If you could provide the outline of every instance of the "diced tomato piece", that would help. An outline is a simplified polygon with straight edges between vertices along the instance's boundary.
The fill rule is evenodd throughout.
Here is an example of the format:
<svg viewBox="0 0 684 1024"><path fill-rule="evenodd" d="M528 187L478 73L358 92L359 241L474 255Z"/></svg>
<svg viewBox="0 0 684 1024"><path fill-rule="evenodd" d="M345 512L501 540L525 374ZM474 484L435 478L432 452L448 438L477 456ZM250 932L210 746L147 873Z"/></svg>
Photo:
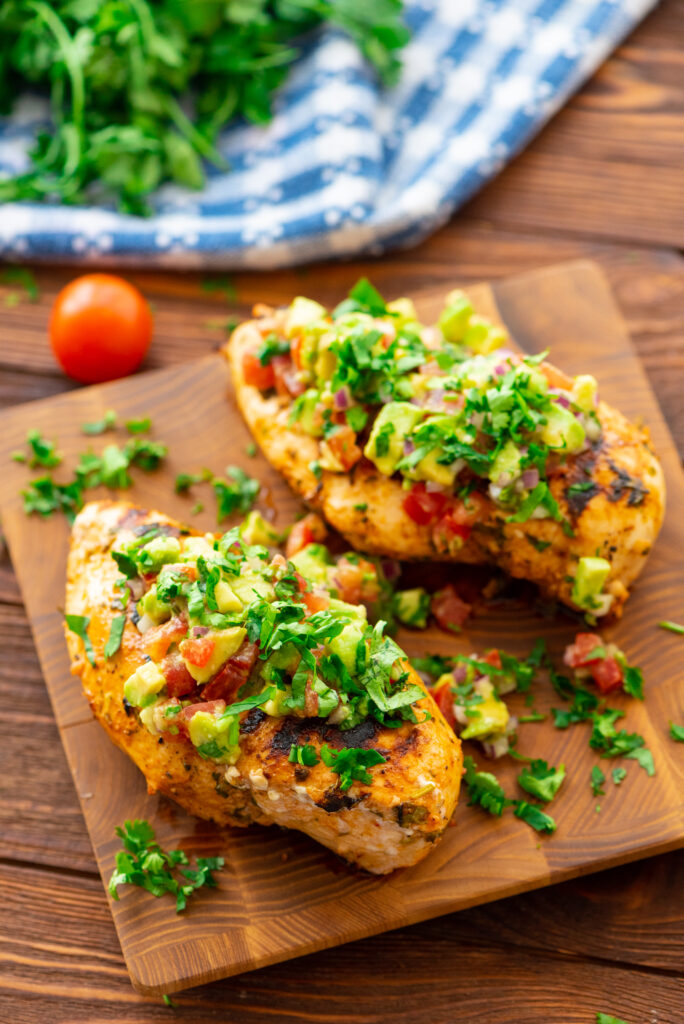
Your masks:
<svg viewBox="0 0 684 1024"><path fill-rule="evenodd" d="M500 669L502 668L501 656L498 650L495 649L488 652L482 660L487 664L493 667Z"/></svg>
<svg viewBox="0 0 684 1024"><path fill-rule="evenodd" d="M187 639L180 644L180 648L183 658L199 668L206 666L210 659L214 651L215 645L215 639L211 636L202 636L200 637Z"/></svg>
<svg viewBox="0 0 684 1024"><path fill-rule="evenodd" d="M590 671L593 679L601 694L607 694L621 688L623 681L623 671L615 658L609 656L601 660L590 665Z"/></svg>
<svg viewBox="0 0 684 1024"><path fill-rule="evenodd" d="M471 611L471 606L460 598L453 584L450 584L438 591L432 596L431 605L431 611L440 628L449 631L456 631L462 626L469 616Z"/></svg>
<svg viewBox="0 0 684 1024"><path fill-rule="evenodd" d="M589 633L578 633L573 644L567 646L563 657L564 663L569 667L574 668L585 667L603 659L605 655L605 647L604 642L600 635Z"/></svg>
<svg viewBox="0 0 684 1024"><path fill-rule="evenodd" d="M328 596L311 592L303 592L302 599L306 607L309 614L312 615L316 613L327 609L330 604L330 600Z"/></svg>
<svg viewBox="0 0 684 1024"><path fill-rule="evenodd" d="M279 395L286 397L296 397L302 394L306 390L306 386L299 378L294 363L289 355L280 355L272 357L271 364L273 369L275 386Z"/></svg>
<svg viewBox="0 0 684 1024"><path fill-rule="evenodd" d="M380 587L375 566L370 562L364 559L360 559L356 562L351 561L344 557L339 559L335 570L333 579L341 600L351 604L358 604L364 601L374 601L379 597Z"/></svg>
<svg viewBox="0 0 684 1024"><path fill-rule="evenodd" d="M356 443L356 434L347 423L339 426L326 440L327 446L333 458L337 460L346 472L350 469L360 460L362 453L361 449Z"/></svg>
<svg viewBox="0 0 684 1024"><path fill-rule="evenodd" d="M163 659L160 666L161 671L166 681L166 688L169 697L180 697L189 694L196 688L197 684L190 674L179 652L175 651Z"/></svg>
<svg viewBox="0 0 684 1024"><path fill-rule="evenodd" d="M225 701L221 699L195 703L187 706L175 717L175 721L181 729L186 729L189 722L194 715L199 712L206 712L213 715L217 715L225 710L226 705Z"/></svg>
<svg viewBox="0 0 684 1024"><path fill-rule="evenodd" d="M159 626L150 628L144 635L143 645L146 652L153 661L157 662L162 661L172 643L178 643L186 637L188 624L184 617L176 616Z"/></svg>
<svg viewBox="0 0 684 1024"><path fill-rule="evenodd" d="M431 690L431 694L445 719L450 727L454 730L456 721L453 704L453 696L450 685L445 684Z"/></svg>
<svg viewBox="0 0 684 1024"><path fill-rule="evenodd" d="M427 491L424 483L420 482L414 485L403 500L403 508L412 520L420 525L427 525L438 519L444 510L447 502L447 497L442 491Z"/></svg>
<svg viewBox="0 0 684 1024"><path fill-rule="evenodd" d="M222 666L220 670L202 689L202 695L206 700L223 699L230 705L237 697L238 691L248 680L257 658L259 648L257 644L245 641L236 653Z"/></svg>
<svg viewBox="0 0 684 1024"><path fill-rule="evenodd" d="M275 376L274 369L272 364L262 365L259 358L255 354L247 351L243 356L242 365L243 376L246 384L257 388L262 391L269 390L275 386Z"/></svg>
<svg viewBox="0 0 684 1024"><path fill-rule="evenodd" d="M286 557L290 558L309 544L323 541L327 535L327 529L319 516L314 513L309 513L292 526L286 545Z"/></svg>
<svg viewBox="0 0 684 1024"><path fill-rule="evenodd" d="M303 365L301 357L301 353L304 337L304 333L299 330L292 339L290 348L291 356L295 366L299 369L303 369Z"/></svg>

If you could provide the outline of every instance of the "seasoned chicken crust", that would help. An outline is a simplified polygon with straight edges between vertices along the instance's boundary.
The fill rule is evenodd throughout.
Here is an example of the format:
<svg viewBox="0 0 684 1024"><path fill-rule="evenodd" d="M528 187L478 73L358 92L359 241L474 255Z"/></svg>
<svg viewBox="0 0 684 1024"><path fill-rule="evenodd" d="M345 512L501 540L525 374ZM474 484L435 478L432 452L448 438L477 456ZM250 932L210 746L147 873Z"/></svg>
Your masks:
<svg viewBox="0 0 684 1024"><path fill-rule="evenodd" d="M415 707L429 711L432 719L389 729L369 718L346 733L318 718L269 717L259 707L240 716L240 757L231 767L203 758L189 742L149 733L123 699L123 683L145 660L142 637L128 616L119 651L107 661L103 653L120 592L114 587L120 573L111 555L112 548L133 540L141 526L155 524L167 535L191 534L169 517L121 502L100 501L86 505L74 522L67 570L66 613L90 617L89 633L97 665L89 664L81 638L66 629L72 672L79 676L93 712L113 742L131 757L147 779L148 791L166 794L191 813L222 825L278 824L305 832L350 862L380 875L416 863L429 852L448 824L457 801L462 770L461 746L428 693ZM292 743L340 748L353 746L378 749L387 762L374 768L371 785L356 781L346 793L339 790L339 778L322 762L309 769L287 761ZM425 689L413 671L411 681Z"/></svg>
<svg viewBox="0 0 684 1024"><path fill-rule="evenodd" d="M549 488L574 535L552 518L508 522L506 513L485 495L480 496L481 513L467 540L435 536L433 529L415 522L404 509L405 490L399 477L382 475L368 459L362 457L347 473L311 469L319 457L319 442L290 423L291 398L274 393L265 393L245 381L243 358L263 341L259 318L239 325L223 351L230 361L237 402L250 429L270 463L311 508L318 510L357 550L403 560L433 560L496 565L514 577L534 581L543 595L577 608L572 596L573 578L580 558L597 556L610 562L610 572L603 591L611 597L611 615L620 616L631 586L638 577L662 525L665 507L665 481L646 428L634 424L605 402L598 402L596 414L602 428L601 440L570 460L565 472L550 479ZM548 362L538 366L553 387L570 387L571 380Z"/></svg>

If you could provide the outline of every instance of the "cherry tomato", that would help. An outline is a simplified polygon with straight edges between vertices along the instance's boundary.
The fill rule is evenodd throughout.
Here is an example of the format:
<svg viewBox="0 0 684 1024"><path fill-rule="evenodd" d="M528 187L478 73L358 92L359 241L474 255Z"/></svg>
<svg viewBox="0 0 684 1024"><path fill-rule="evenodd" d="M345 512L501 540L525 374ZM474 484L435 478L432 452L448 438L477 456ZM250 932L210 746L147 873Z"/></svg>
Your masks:
<svg viewBox="0 0 684 1024"><path fill-rule="evenodd" d="M578 633L573 644L569 645L565 650L563 660L568 667L575 668L584 667L602 660L605 656L605 650L604 643L600 635L588 633Z"/></svg>
<svg viewBox="0 0 684 1024"><path fill-rule="evenodd" d="M493 649L486 654L486 655L482 660L489 665L496 668L501 669L502 665L500 653L498 649Z"/></svg>
<svg viewBox="0 0 684 1024"><path fill-rule="evenodd" d="M121 278L106 274L89 274L73 280L58 294L52 311L49 328L51 346L58 361L67 375L82 383L96 383L126 376L138 368L148 350L153 330L153 318L148 304L136 287Z"/></svg>
<svg viewBox="0 0 684 1024"><path fill-rule="evenodd" d="M437 519L443 511L447 501L446 495L439 491L427 491L424 483L419 483L414 485L403 500L403 508L413 521L420 525L426 525Z"/></svg>
<svg viewBox="0 0 684 1024"><path fill-rule="evenodd" d="M247 352L243 355L242 366L243 375L246 384L255 387L261 391L265 391L269 390L275 386L275 379L274 368L272 364L262 365L260 359L253 353Z"/></svg>
<svg viewBox="0 0 684 1024"><path fill-rule="evenodd" d="M623 673L621 668L615 658L609 656L601 660L590 665L590 672L595 683L601 694L607 694L621 688L623 680Z"/></svg>
<svg viewBox="0 0 684 1024"><path fill-rule="evenodd" d="M458 594L453 584L449 584L434 594L431 601L431 611L441 629L449 631L456 631L462 626L469 616L471 611L471 606L462 600Z"/></svg>

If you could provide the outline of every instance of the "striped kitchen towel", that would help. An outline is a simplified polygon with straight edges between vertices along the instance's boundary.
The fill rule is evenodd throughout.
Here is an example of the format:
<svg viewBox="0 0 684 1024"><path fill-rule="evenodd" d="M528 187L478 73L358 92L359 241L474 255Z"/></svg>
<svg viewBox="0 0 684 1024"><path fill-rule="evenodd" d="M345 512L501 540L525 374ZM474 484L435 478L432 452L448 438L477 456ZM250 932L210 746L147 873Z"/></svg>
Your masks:
<svg viewBox="0 0 684 1024"><path fill-rule="evenodd" d="M113 263L178 268L269 268L318 259L374 254L416 243L439 226L522 148L656 2L652 0L408 0L405 17L412 32L399 85L383 91L354 45L337 31L322 30L294 68L278 98L273 122L265 128L239 123L224 132L219 147L232 168L227 173L208 168L208 183L200 194L170 185L161 188L154 199L155 215L147 220L123 215L109 208L7 203L0 217L0 258ZM26 153L38 128L46 125L46 108L34 97L23 97L11 118L0 120L0 175L17 173L28 165Z"/></svg>

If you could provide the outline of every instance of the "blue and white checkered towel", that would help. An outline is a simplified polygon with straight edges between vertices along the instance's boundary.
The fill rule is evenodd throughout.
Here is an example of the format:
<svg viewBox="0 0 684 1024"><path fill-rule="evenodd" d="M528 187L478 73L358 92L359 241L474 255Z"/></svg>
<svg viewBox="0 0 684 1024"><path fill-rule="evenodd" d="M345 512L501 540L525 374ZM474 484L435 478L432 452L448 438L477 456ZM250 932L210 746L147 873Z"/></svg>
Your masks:
<svg viewBox="0 0 684 1024"><path fill-rule="evenodd" d="M374 254L415 243L435 229L510 160L593 71L657 0L410 0L405 7L413 38L405 52L403 75L397 88L383 92L351 42L335 31L322 31L314 46L299 61L278 98L274 120L267 128L239 125L225 131L219 147L233 168L228 174L210 169L208 184L201 194L168 185L157 192L154 217L142 220L99 207L60 207L26 203L6 204L0 217L0 257L155 265L162 267L264 268L355 254ZM0 173L17 173L27 165L26 153L38 125L44 123L47 111L34 99L24 98L11 119L0 123Z"/></svg>

